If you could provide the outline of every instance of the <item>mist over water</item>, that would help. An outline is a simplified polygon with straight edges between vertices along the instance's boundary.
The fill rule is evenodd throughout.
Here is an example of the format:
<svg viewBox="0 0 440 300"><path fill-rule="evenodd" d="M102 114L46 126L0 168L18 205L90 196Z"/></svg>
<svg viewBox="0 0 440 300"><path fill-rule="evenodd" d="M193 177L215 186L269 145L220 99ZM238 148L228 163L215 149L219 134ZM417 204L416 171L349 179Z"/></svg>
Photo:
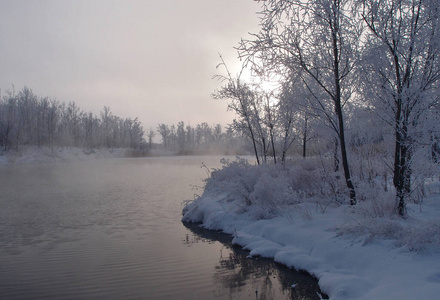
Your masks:
<svg viewBox="0 0 440 300"><path fill-rule="evenodd" d="M200 167L202 162L210 168L220 166L220 157L168 157L163 158L101 160L91 162L1 166L0 171L0 181L2 185L0 219L0 299L7 299L232 299L256 299L255 289L260 289L259 300L267 296L284 299L293 297L289 286L300 279L289 278L284 281L280 280L293 272L286 269L281 272L275 264L246 259L246 253L240 253L238 249L232 249L227 237L180 223L183 200L192 200L195 194L201 194L202 190L193 187L202 186L207 173ZM313 289L312 296L305 299L318 299Z"/></svg>

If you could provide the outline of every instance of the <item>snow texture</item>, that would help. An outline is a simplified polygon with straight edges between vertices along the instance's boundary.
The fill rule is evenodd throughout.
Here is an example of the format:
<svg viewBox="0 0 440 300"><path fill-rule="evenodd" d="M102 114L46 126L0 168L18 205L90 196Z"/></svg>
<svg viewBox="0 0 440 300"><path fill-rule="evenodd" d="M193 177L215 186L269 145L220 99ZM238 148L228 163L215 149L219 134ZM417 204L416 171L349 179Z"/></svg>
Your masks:
<svg viewBox="0 0 440 300"><path fill-rule="evenodd" d="M250 251L250 256L259 256L271 258L278 262L299 270L305 270L316 277L323 292L329 295L330 299L438 299L440 292L440 200L437 181L435 188L437 192L424 200L423 205L408 204L408 219L404 220L397 217L386 216L382 213L372 216L371 203L366 202L354 207L332 201L324 207L322 200L310 201L301 200L301 193L294 192L301 180L295 182L299 177L313 176L313 169L301 175L295 172L296 179L286 173L275 173L271 166L251 167L246 162L238 160L228 164L228 167L213 171L202 196L186 206L183 211L183 222L200 222L202 226L208 229L222 230L233 236L233 243L240 245ZM308 186L314 181L304 181L303 193L310 193ZM291 184L281 187L280 180ZM317 195L311 195L310 199L317 199Z"/></svg>

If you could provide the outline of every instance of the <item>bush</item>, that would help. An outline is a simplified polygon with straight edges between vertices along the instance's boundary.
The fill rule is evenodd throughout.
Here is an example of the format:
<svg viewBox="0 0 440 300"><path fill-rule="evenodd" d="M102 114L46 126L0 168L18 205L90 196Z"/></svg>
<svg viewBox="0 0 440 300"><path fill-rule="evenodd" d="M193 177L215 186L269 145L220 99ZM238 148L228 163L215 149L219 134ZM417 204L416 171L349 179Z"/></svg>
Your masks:
<svg viewBox="0 0 440 300"><path fill-rule="evenodd" d="M288 205L298 204L304 201L325 202L330 201L345 191L341 182L337 174L328 174L323 172L321 166L322 162L315 159L299 159L286 165L268 164L256 165L252 165L246 160L238 157L235 161L223 160L223 168L212 170L210 178L207 179L206 190L213 191L214 189L228 193L230 199L237 200L241 200L238 204L246 210L252 206L256 218L270 218L276 215L279 210Z"/></svg>

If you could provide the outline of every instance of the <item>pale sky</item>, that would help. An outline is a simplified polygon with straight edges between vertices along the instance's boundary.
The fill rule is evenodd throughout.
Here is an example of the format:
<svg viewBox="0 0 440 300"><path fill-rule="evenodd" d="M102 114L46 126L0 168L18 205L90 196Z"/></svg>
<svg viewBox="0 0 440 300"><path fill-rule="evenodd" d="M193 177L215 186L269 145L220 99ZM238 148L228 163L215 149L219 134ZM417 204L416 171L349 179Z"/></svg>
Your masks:
<svg viewBox="0 0 440 300"><path fill-rule="evenodd" d="M242 38L248 37L249 32L256 33L258 29L260 3L251 0L48 0L0 0L0 87L3 93L14 85L17 91L26 86L39 96L49 96L63 102L75 101L83 110L98 114L104 106L109 106L114 114L123 117L138 117L146 130L155 129L158 123L175 124L180 121L194 125L202 122L227 124L233 119L233 112L226 112L227 102L211 99L211 93L222 85L212 76L223 71L215 69L219 61L218 53L222 54L232 69L239 64L235 47Z"/></svg>

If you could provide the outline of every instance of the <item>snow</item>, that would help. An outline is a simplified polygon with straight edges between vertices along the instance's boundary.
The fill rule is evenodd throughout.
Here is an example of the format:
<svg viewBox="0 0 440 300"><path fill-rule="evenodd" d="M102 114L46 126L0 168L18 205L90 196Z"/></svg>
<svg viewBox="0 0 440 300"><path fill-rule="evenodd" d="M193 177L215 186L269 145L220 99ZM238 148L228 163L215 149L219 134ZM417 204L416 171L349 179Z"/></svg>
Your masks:
<svg viewBox="0 0 440 300"><path fill-rule="evenodd" d="M106 158L125 157L127 154L127 149L123 148L105 149L85 149L74 147L44 147L31 146L27 147L22 147L19 152L15 151L6 151L0 152L0 165L11 164L11 163L18 164L42 163L51 162L83 161L87 160L102 158Z"/></svg>
<svg viewBox="0 0 440 300"><path fill-rule="evenodd" d="M258 256L267 257L293 268L306 271L318 278L321 289L333 299L438 299L440 292L440 196L437 191L425 199L422 205L408 204L408 220L402 220L398 217L382 216L372 217L365 213L368 208L366 203L353 208L347 205L331 203L324 210L318 202L306 201L279 200L290 204L279 205L276 211L272 207L263 207L256 193L257 189L252 187L247 191L250 195L255 194L251 205L245 205L246 197L243 193L237 193L250 179L256 184L264 177L265 186L270 186L268 176L260 176L247 165L241 169L235 164L228 170L216 170L208 181L202 196L186 206L183 211L183 222L200 222L202 226L208 229L222 230L234 237L233 242L249 250L252 257ZM246 172L253 172L254 179L244 178ZM273 175L274 182L280 180ZM290 200L293 194L288 194Z"/></svg>

